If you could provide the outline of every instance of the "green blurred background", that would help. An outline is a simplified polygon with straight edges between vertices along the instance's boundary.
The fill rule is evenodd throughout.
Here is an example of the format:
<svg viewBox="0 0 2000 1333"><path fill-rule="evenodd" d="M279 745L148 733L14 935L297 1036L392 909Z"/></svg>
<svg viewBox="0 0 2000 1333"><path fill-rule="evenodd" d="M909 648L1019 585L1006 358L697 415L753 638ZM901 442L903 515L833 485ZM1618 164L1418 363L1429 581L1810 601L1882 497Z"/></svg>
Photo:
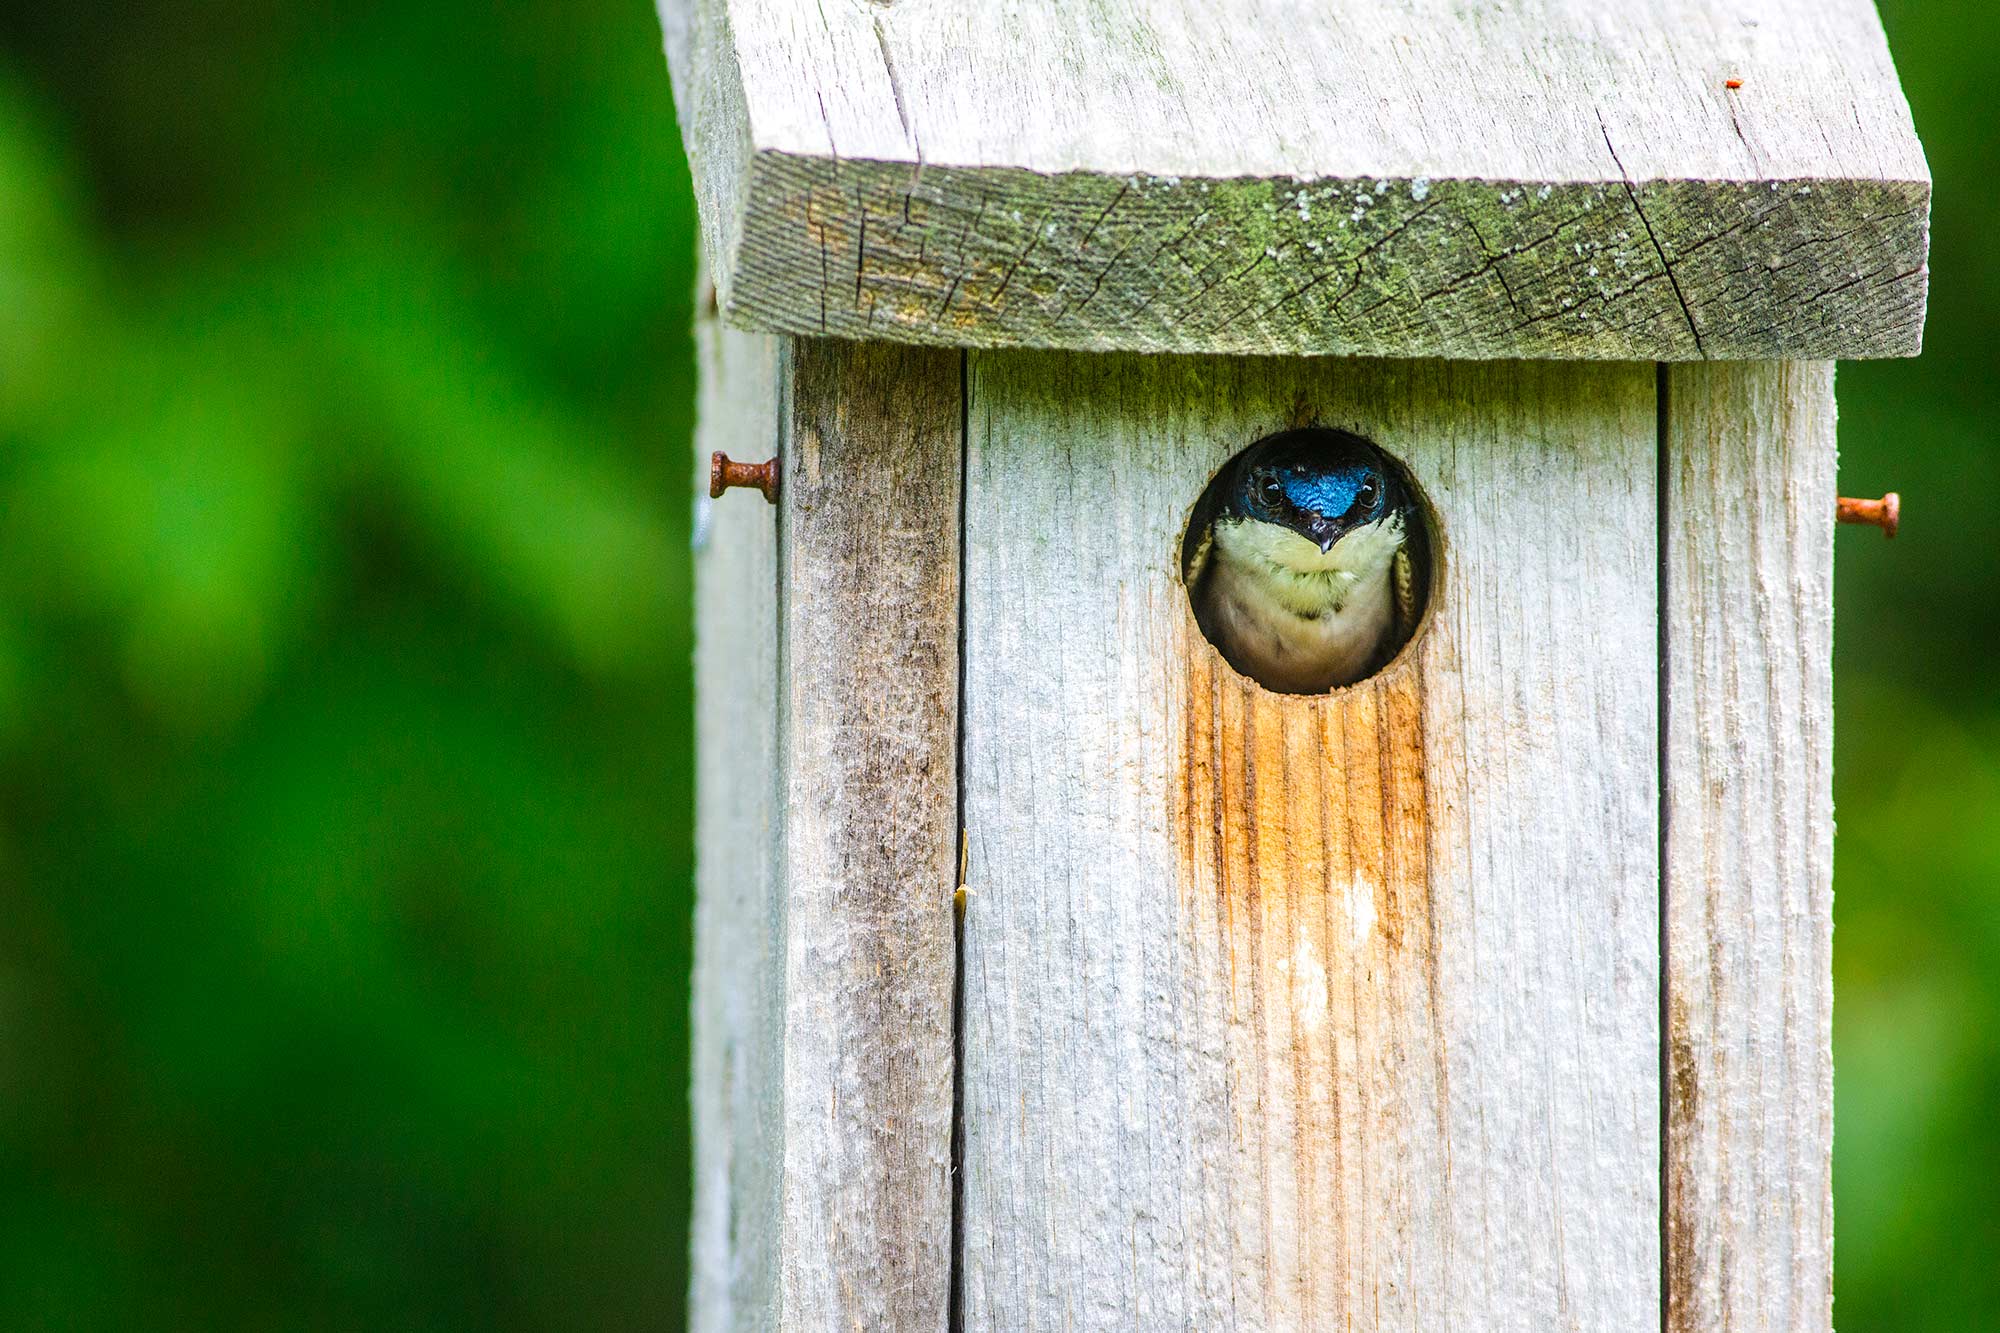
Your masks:
<svg viewBox="0 0 2000 1333"><path fill-rule="evenodd" d="M0 33L0 1329L574 1329L678 1327L685 1283L690 750L688 583L692 208L653 16L645 0L8 3ZM1905 494L1905 535L1844 531L1839 542L1837 1318L1841 1329L1973 1330L2000 1322L2000 1042L2000 545L1995 539L2000 283L2000 140L1990 90L2000 26L1984 0L1891 1L1883 11L1938 181L1930 348L1923 360L1842 368L1843 492Z"/></svg>

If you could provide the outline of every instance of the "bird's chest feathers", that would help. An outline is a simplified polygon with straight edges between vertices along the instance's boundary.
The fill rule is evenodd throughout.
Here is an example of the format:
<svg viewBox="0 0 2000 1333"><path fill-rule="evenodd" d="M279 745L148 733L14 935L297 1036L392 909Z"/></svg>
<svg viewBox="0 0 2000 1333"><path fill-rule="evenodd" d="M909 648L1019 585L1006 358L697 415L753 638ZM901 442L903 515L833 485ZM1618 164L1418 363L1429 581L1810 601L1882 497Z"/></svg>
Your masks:
<svg viewBox="0 0 2000 1333"><path fill-rule="evenodd" d="M1349 679L1364 670L1391 629L1395 613L1391 565L1404 540L1400 517L1392 517L1349 533L1328 552L1288 529L1253 521L1218 521L1215 530L1210 608L1235 652L1249 664L1288 682L1298 673Z"/></svg>
<svg viewBox="0 0 2000 1333"><path fill-rule="evenodd" d="M1404 541L1402 519L1394 515L1350 532L1326 552L1293 531L1273 524L1244 520L1218 522L1214 536L1218 573L1229 575L1254 602L1298 619L1310 621L1342 617L1350 608L1388 594L1391 562Z"/></svg>

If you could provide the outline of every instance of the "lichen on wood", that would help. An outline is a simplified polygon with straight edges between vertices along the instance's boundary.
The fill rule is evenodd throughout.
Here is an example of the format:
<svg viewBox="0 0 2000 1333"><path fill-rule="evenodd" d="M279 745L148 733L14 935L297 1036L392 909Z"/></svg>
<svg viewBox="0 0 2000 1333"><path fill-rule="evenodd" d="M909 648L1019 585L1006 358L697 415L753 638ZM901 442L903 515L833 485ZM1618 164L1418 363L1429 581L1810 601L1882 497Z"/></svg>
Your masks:
<svg viewBox="0 0 2000 1333"><path fill-rule="evenodd" d="M1752 17L1723 0L1540 4L1497 9L1412 0L1333 7L1236 0L867 5L850 0L662 0L708 242L732 319L792 333L973 347L1496 358L1688 360L1912 355L1921 345L1930 177L1868 0L1767 0Z"/></svg>

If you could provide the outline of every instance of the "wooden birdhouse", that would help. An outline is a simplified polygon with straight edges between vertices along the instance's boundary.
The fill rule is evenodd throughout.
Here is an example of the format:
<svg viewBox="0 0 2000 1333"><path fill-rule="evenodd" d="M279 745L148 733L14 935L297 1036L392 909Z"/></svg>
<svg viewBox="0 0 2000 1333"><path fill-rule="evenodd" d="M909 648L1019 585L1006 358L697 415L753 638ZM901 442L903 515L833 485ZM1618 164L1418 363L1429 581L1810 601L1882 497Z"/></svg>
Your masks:
<svg viewBox="0 0 2000 1333"><path fill-rule="evenodd" d="M1820 1329L1830 1326L1831 571L1836 507L1833 360L1916 354L1923 325L1930 181L1877 18L1867 0L664 0L667 43L713 289L701 327L700 475L763 486L703 503L698 540L699 823L694 1324L699 1329ZM1361 437L1394 469L1425 537L1415 614L1363 676L1313 693L1268 688L1212 637L1189 589L1205 498L1251 445L1299 429Z"/></svg>

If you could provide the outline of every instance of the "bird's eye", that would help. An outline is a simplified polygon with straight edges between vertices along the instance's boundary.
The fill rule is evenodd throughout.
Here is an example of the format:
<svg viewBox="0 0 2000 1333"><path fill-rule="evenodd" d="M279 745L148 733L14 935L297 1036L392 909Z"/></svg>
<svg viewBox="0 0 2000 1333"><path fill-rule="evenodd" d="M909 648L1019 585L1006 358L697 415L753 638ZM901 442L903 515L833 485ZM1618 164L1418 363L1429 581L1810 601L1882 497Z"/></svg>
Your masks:
<svg viewBox="0 0 2000 1333"><path fill-rule="evenodd" d="M1284 497L1281 482L1274 476L1265 476L1258 485L1258 495L1261 502L1268 507L1277 507Z"/></svg>
<svg viewBox="0 0 2000 1333"><path fill-rule="evenodd" d="M1379 497L1379 482L1371 475L1362 482L1356 493L1355 504L1356 508L1364 511L1373 509Z"/></svg>

